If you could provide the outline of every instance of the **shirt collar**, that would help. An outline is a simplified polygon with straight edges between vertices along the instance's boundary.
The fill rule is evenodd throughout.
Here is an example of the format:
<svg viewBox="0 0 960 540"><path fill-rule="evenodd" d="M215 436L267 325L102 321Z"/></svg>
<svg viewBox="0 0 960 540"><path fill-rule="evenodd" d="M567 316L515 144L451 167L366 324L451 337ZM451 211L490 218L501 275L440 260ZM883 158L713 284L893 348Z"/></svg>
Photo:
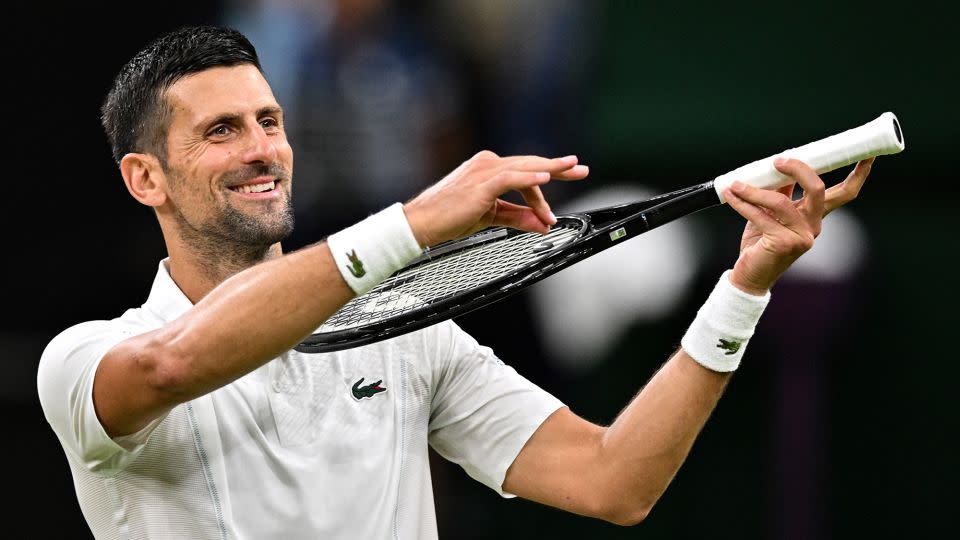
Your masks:
<svg viewBox="0 0 960 540"><path fill-rule="evenodd" d="M169 256L160 261L157 273L147 300L142 306L159 315L162 319L169 321L178 317L193 307L192 303L175 283L169 273Z"/></svg>

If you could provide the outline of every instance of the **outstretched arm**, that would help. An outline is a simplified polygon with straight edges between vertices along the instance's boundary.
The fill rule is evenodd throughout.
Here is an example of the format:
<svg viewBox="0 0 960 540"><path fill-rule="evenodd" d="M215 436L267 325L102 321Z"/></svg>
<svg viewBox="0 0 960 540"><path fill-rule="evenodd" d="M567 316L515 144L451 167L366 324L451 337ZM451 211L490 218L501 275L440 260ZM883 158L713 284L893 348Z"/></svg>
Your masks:
<svg viewBox="0 0 960 540"><path fill-rule="evenodd" d="M326 242L265 262L237 274L217 286L184 315L158 329L126 340L113 347L101 360L95 377L93 397L98 417L110 436L135 433L176 405L224 386L298 344L355 294L343 279ZM490 152L481 152L405 206L404 213L418 242L424 247L454 238L489 225L504 225L543 233L555 221L538 187L552 179L575 180L584 178L588 172L573 156L551 159L535 156L500 157ZM511 190L520 191L529 207L504 202L499 196Z"/></svg>
<svg viewBox="0 0 960 540"><path fill-rule="evenodd" d="M732 374L711 371L681 348L667 361L609 427L596 426L580 418L566 408L558 410L540 426L521 451L506 475L504 491L583 515L598 517L619 524L634 524L643 520L672 480L726 387ZM859 163L844 182L825 192L823 183L812 169L793 159L776 165L780 171L793 177L805 189L802 200L791 201L792 185L775 193L736 183L725 195L730 205L749 221L743 236L740 255L729 277L730 283L742 292L764 296L781 274L812 245L815 237L820 233L822 216L856 197L869 172L872 159Z"/></svg>

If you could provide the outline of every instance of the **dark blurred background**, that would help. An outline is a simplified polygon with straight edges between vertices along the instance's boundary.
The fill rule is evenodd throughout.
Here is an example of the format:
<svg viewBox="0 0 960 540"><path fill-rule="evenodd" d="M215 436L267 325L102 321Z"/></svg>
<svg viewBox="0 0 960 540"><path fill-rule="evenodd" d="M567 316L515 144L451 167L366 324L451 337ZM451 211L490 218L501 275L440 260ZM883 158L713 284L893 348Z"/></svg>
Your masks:
<svg viewBox="0 0 960 540"><path fill-rule="evenodd" d="M113 318L144 301L164 248L154 216L127 195L99 125L99 105L120 66L156 35L188 23L226 23L245 31L258 48L269 80L288 113L289 135L295 147L297 229L284 248L300 248L394 201L407 199L483 147L504 154L577 155L592 168L589 182L548 186L546 193L558 211L648 195L703 181L747 162L865 123L887 110L898 114L908 147L903 154L880 158L859 200L829 217L817 246L778 284L742 367L677 477L645 523L623 529L519 500L504 501L451 464L435 458L434 481L441 538L850 538L935 538L955 529L957 446L955 314L955 173L957 38L952 5L923 2L658 2L543 0L237 0L208 3L173 0L158 4L60 6L43 1L11 9L4 31L6 117L18 124L5 143L11 163L26 164L34 172L11 174L1 216L12 248L4 252L1 403L9 428L3 454L12 501L4 506L6 536L20 538L88 538L65 458L39 407L35 387L36 363L48 339L80 320ZM600 264L610 277L598 286L576 267L496 306L462 317L459 323L520 371L591 420L608 424L671 352L722 270L734 262L743 220L725 207L702 212L610 251ZM842 180L846 170L823 175L828 184Z"/></svg>

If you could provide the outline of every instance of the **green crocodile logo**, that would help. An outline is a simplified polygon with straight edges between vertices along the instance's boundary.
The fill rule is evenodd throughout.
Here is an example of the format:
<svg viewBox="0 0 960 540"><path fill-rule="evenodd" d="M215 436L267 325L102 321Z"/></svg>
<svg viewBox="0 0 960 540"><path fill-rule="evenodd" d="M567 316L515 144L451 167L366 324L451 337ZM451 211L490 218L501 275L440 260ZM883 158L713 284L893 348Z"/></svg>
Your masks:
<svg viewBox="0 0 960 540"><path fill-rule="evenodd" d="M365 386L360 386L365 379L366 378L360 378L352 387L352 395L358 400L365 398L370 398L379 393L387 391L386 387L381 387L382 379Z"/></svg>
<svg viewBox="0 0 960 540"><path fill-rule="evenodd" d="M722 348L725 352L726 350L725 355L732 355L736 353L740 348L743 342L735 341L730 341L720 338L716 348Z"/></svg>
<svg viewBox="0 0 960 540"><path fill-rule="evenodd" d="M352 252L347 253L347 256L352 265L347 267L347 268L351 273L354 277L360 278L367 274L362 262L357 255L355 250L350 251Z"/></svg>

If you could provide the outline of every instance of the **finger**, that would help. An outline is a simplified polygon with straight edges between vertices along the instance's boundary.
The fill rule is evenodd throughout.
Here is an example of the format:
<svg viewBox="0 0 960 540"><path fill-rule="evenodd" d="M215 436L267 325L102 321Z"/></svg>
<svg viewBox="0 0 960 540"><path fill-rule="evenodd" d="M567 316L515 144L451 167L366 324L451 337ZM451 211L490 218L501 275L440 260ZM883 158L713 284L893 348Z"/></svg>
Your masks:
<svg viewBox="0 0 960 540"><path fill-rule="evenodd" d="M497 154L491 151L487 150L481 150L470 159L489 159L500 158Z"/></svg>
<svg viewBox="0 0 960 540"><path fill-rule="evenodd" d="M520 191L549 182L551 173L543 171L530 171L502 170L491 177L488 184L493 191L492 197L497 197L511 190Z"/></svg>
<svg viewBox="0 0 960 540"><path fill-rule="evenodd" d="M844 181L832 187L826 192L825 201L825 215L834 210L848 203L857 197L867 178L872 168L875 158L869 158L859 162Z"/></svg>
<svg viewBox="0 0 960 540"><path fill-rule="evenodd" d="M743 217L754 225L761 233L768 234L778 230L782 230L784 227L776 218L765 211L763 207L754 204L738 196L732 187L726 190L724 195L729 205Z"/></svg>
<svg viewBox="0 0 960 540"><path fill-rule="evenodd" d="M802 161L791 159L778 158L774 162L775 167L782 173L789 175L803 188L804 192L803 202L797 208L811 220L819 221L823 216L825 193L825 187L823 181L815 171Z"/></svg>
<svg viewBox="0 0 960 540"><path fill-rule="evenodd" d="M765 214L775 222L794 228L806 221L792 202L784 193L757 188L738 181L732 184L728 190L743 200L761 208L761 212ZM764 212L765 208L770 212Z"/></svg>
<svg viewBox="0 0 960 540"><path fill-rule="evenodd" d="M539 186L535 186L525 189L521 189L520 192L524 200L531 209L542 222L548 225L552 225L556 223L556 219L543 195Z"/></svg>
<svg viewBox="0 0 960 540"><path fill-rule="evenodd" d="M495 204L494 216L491 225L498 226L504 226L518 229L530 232L545 234L549 233L549 226L538 217L531 208L498 199Z"/></svg>
<svg viewBox="0 0 960 540"><path fill-rule="evenodd" d="M552 173L559 173L570 169L576 166L578 162L578 157L573 155L557 158L548 158L537 156L515 156L504 158L503 167L507 169L525 171L544 171Z"/></svg>
<svg viewBox="0 0 960 540"><path fill-rule="evenodd" d="M573 180L580 180L585 178L589 173L589 166L578 164L569 169L552 175L553 179L566 181Z"/></svg>
<svg viewBox="0 0 960 540"><path fill-rule="evenodd" d="M793 183L782 187L775 191L777 191L784 194L787 198L792 200L794 191L797 184Z"/></svg>

